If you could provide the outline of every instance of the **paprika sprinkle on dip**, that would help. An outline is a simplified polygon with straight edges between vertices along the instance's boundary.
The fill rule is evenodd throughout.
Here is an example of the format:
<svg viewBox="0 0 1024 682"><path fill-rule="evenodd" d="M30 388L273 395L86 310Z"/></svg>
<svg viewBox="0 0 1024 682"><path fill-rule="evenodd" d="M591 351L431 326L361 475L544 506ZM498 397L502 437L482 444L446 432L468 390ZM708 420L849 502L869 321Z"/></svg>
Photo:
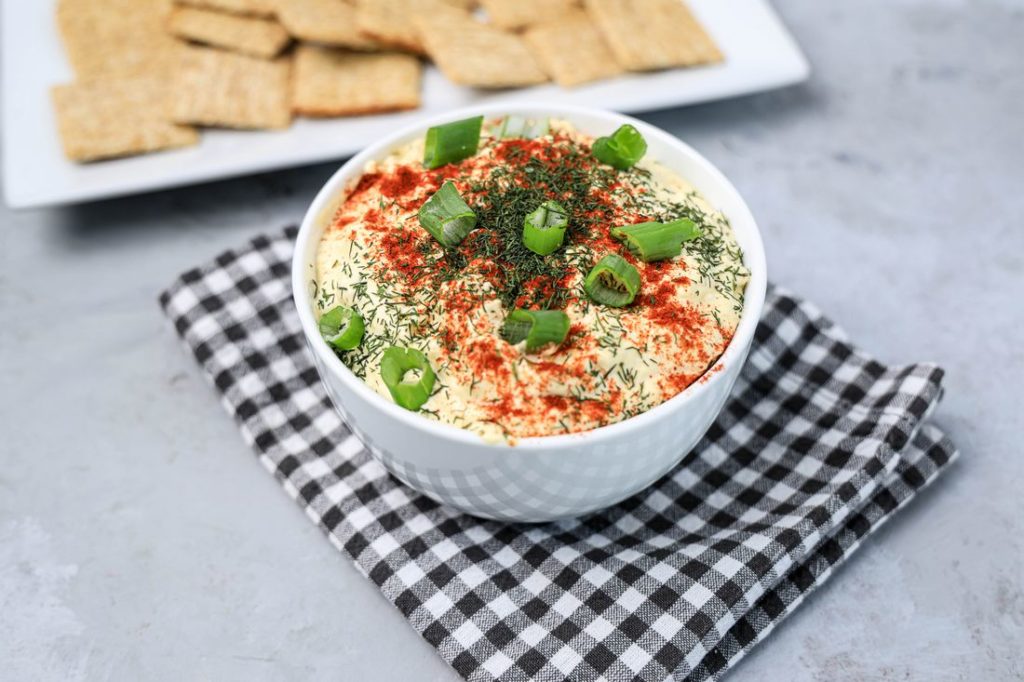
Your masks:
<svg viewBox="0 0 1024 682"><path fill-rule="evenodd" d="M316 312L340 359L372 389L405 408L495 441L580 432L611 424L649 410L684 390L711 369L736 331L749 275L730 225L683 178L646 156L646 145L635 129L624 136L631 144L595 148L593 139L561 120L534 122L471 119L447 124L369 164L342 197L318 248L315 287Z"/></svg>

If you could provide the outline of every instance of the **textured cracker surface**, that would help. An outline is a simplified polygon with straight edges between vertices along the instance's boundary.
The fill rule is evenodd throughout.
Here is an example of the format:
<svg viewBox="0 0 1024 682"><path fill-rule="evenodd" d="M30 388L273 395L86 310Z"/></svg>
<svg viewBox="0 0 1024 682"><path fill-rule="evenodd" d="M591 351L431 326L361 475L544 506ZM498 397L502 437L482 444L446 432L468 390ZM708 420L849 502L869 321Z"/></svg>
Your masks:
<svg viewBox="0 0 1024 682"><path fill-rule="evenodd" d="M197 7L244 15L250 15L268 17L274 15L274 7L273 0L175 0L178 5Z"/></svg>
<svg viewBox="0 0 1024 682"><path fill-rule="evenodd" d="M240 128L285 128L291 123L291 111L289 97L290 73L290 58L280 58L272 61L201 47L182 47L179 52L179 59L173 83L172 119L177 122L201 125Z"/></svg>
<svg viewBox="0 0 1024 682"><path fill-rule="evenodd" d="M699 24L685 4L679 0L584 0L586 9L602 32L618 61L628 70L639 71L712 63L722 60L722 55L712 39Z"/></svg>
<svg viewBox="0 0 1024 682"><path fill-rule="evenodd" d="M177 8L171 14L168 26L170 31L179 37L250 55L271 58L279 54L290 41L290 35L275 21L267 19L234 15L216 11L192 8Z"/></svg>
<svg viewBox="0 0 1024 682"><path fill-rule="evenodd" d="M578 6L577 0L480 0L480 3L495 26L507 29L519 29L537 24L548 22Z"/></svg>
<svg viewBox="0 0 1024 682"><path fill-rule="evenodd" d="M569 87L618 75L625 71L616 59L603 36L586 13L581 11L573 11L548 22L534 26L525 33L524 37L540 64L560 86Z"/></svg>
<svg viewBox="0 0 1024 682"><path fill-rule="evenodd" d="M167 89L163 79L156 77L128 77L112 79L97 79L89 82L57 86L51 90L62 144L66 157L78 161L89 161L137 154L165 149L192 145L198 142L198 133L191 127L173 124L168 117L166 109Z"/></svg>
<svg viewBox="0 0 1024 682"><path fill-rule="evenodd" d="M416 17L435 10L444 0L361 0L357 7L357 28L363 34L386 45L424 54L425 49L419 35L416 24ZM456 0L448 0L449 5Z"/></svg>
<svg viewBox="0 0 1024 682"><path fill-rule="evenodd" d="M302 45L297 48L294 59L292 108L297 113L310 116L337 116L412 109L420 105L421 62L414 56L395 53L362 53L311 45Z"/></svg>
<svg viewBox="0 0 1024 682"><path fill-rule="evenodd" d="M356 24L356 10L355 5L345 0L274 0L277 16L288 32L294 37L301 40L358 49L370 50L379 48L378 43L360 34Z"/></svg>
<svg viewBox="0 0 1024 682"><path fill-rule="evenodd" d="M548 78L531 54L523 40L518 35L479 23L463 11L447 9L416 18L417 28L429 55L448 79L459 84L484 88L499 88L531 85L546 82ZM451 35L458 35L458 40L451 39Z"/></svg>
<svg viewBox="0 0 1024 682"><path fill-rule="evenodd" d="M56 20L66 54L78 78L112 77L143 74L150 75L168 70L174 57L175 39L164 29L171 6L170 0L58 0Z"/></svg>

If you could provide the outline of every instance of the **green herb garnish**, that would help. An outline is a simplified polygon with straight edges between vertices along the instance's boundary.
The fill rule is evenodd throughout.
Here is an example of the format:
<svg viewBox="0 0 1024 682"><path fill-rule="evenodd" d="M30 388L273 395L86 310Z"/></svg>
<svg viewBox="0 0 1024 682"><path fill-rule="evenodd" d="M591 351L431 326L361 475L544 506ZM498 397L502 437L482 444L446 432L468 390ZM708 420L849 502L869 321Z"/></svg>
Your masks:
<svg viewBox="0 0 1024 682"><path fill-rule="evenodd" d="M564 207L556 201L546 201L525 218L523 228L523 241L525 246L532 251L540 255L548 255L554 252L562 245L565 233L568 226L568 216Z"/></svg>
<svg viewBox="0 0 1024 682"><path fill-rule="evenodd" d="M477 216L463 199L452 182L446 181L439 190L430 197L420 209L418 216L420 224L439 242L446 247L453 247L460 243L477 224Z"/></svg>
<svg viewBox="0 0 1024 682"><path fill-rule="evenodd" d="M556 310L534 310L516 309L508 315L502 328L502 337L513 345L526 341L526 352L532 352L550 344L560 345L567 336L570 326L568 315L564 311Z"/></svg>
<svg viewBox="0 0 1024 682"><path fill-rule="evenodd" d="M683 242L695 239L702 234L693 221L686 219L680 219L669 222L649 222L612 228L611 236L624 242L627 248L640 259L647 262L670 259L680 255Z"/></svg>
<svg viewBox="0 0 1024 682"><path fill-rule="evenodd" d="M404 408L413 411L420 409L428 400L433 390L436 376L426 356L419 350L392 346L385 350L382 356L380 367L381 376L395 403Z"/></svg>
<svg viewBox="0 0 1024 682"><path fill-rule="evenodd" d="M483 120L483 116L479 116L429 128L426 134L424 156L424 166L431 169L437 168L446 164L457 162L472 156L477 152Z"/></svg>
<svg viewBox="0 0 1024 682"><path fill-rule="evenodd" d="M348 351L357 348L362 340L365 328L363 318L354 309L344 306L336 306L322 315L318 323L320 334L327 343L337 350Z"/></svg>
<svg viewBox="0 0 1024 682"><path fill-rule="evenodd" d="M510 115L501 120L494 128L494 136L500 139L514 138L533 139L548 134L549 130L549 119L542 119L532 120L519 116Z"/></svg>
<svg viewBox="0 0 1024 682"><path fill-rule="evenodd" d="M629 305L634 299L640 288L641 281L639 273L636 268L620 256L612 253L603 257L591 270L584 282L584 288L589 297L597 303L613 307L623 307Z"/></svg>
<svg viewBox="0 0 1024 682"><path fill-rule="evenodd" d="M593 154L600 161L620 170L625 170L631 168L643 157L647 150L647 143L637 129L629 124L623 124L610 136L596 139L592 147Z"/></svg>

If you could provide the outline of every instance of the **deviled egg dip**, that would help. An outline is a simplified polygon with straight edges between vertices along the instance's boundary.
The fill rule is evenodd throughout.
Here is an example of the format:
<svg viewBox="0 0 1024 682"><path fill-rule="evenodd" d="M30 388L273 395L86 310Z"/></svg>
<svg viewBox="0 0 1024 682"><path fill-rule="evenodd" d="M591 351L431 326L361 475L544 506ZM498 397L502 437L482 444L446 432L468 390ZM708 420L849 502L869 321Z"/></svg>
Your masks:
<svg viewBox="0 0 1024 682"><path fill-rule="evenodd" d="M728 220L707 203L688 182L646 155L647 143L633 126L623 126L609 136L594 139L561 120L531 120L511 116L500 120L469 119L431 128L427 134L366 165L361 178L347 189L319 243L313 295L322 336L349 368L377 392L405 408L495 441L580 432L617 422L658 406L701 378L726 348L738 325L749 274Z"/></svg>

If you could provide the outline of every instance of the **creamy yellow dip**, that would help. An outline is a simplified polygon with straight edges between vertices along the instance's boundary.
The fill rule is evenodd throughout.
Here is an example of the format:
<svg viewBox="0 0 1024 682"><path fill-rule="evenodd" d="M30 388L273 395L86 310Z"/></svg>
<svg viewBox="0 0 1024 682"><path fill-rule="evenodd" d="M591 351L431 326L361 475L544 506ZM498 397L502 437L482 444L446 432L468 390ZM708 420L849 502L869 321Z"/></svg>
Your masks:
<svg viewBox="0 0 1024 682"><path fill-rule="evenodd" d="M359 348L338 354L372 389L391 400L379 370L381 356L388 346L412 347L425 353L438 378L433 393L421 410L424 416L466 429L492 441L585 431L639 414L669 399L700 378L725 349L737 327L748 274L729 222L706 203L688 182L654 160L644 159L629 171L615 171L594 161L588 151L593 140L563 121L552 121L549 134L534 140L498 140L485 133L476 156L432 171L423 167L424 140L420 138L367 165L361 179L348 189L319 245L315 283L317 316L339 304L356 309L365 320L365 336ZM583 215L570 215L570 232L562 251L549 257L522 258L501 245L500 226L525 218L508 215L536 186L560 201L573 194ZM684 243L680 257L647 264L631 256L607 231L619 224L689 217L702 229L702 237ZM449 253L418 224L417 211L445 180L451 180L480 217L476 228L454 253ZM501 339L502 324L512 306L542 308L549 302L566 311L572 325L565 343L526 354L524 342L514 346ZM634 264L641 276L641 290L631 305L620 309L597 304L585 295L582 282L592 264L607 253L618 253ZM516 280L515 268L540 272L535 282Z"/></svg>

